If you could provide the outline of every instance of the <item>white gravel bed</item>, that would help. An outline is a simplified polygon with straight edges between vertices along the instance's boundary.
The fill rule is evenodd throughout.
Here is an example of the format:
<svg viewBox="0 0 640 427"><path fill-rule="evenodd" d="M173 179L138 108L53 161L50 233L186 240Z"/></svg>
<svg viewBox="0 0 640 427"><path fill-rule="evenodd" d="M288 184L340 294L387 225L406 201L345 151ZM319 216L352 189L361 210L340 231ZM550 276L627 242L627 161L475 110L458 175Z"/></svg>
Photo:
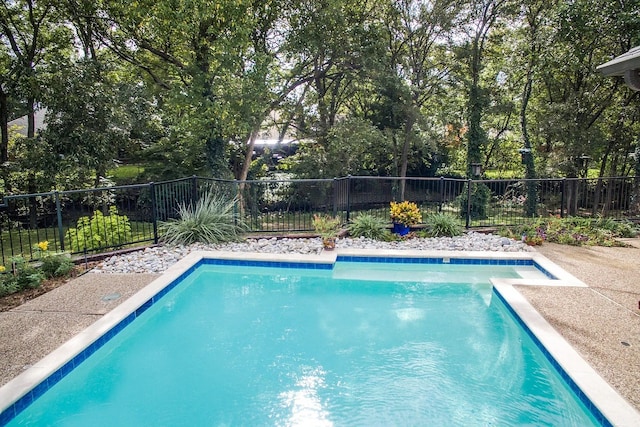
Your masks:
<svg viewBox="0 0 640 427"><path fill-rule="evenodd" d="M208 245L199 243L187 246L159 246L108 258L92 270L93 273L162 273L170 266L181 259L192 251L210 251L221 250L237 252L316 254L322 252L322 242L320 238L297 239L275 238L251 239L243 242ZM363 238L346 238L338 239L336 247L341 248L368 249L394 249L468 251L488 251L519 252L532 251L533 249L522 242L491 234L470 232L461 236L450 238L446 237L436 238L415 238L392 242L384 242Z"/></svg>

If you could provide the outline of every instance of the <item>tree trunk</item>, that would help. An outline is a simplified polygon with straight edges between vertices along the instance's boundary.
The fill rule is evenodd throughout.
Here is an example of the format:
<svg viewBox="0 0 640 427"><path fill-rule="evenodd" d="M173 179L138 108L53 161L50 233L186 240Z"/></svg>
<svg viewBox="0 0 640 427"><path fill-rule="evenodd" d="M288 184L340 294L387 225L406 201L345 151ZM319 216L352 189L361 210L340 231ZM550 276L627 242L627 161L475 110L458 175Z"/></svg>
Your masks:
<svg viewBox="0 0 640 427"><path fill-rule="evenodd" d="M30 141L31 144L35 144L35 99L29 99L28 102L27 127L27 137ZM35 197L29 197L29 209L30 227L33 229L37 228L37 201ZM28 191L31 195L38 192L36 181L35 172L30 172L28 176L28 184L27 182Z"/></svg>
<svg viewBox="0 0 640 427"><path fill-rule="evenodd" d="M238 178L239 182L238 193L238 200L241 211L243 214L245 211L244 192L246 184L245 180L246 181L252 160L253 152L255 145L256 140L260 130L260 125L256 125L251 132L247 142L245 158L242 170Z"/></svg>
<svg viewBox="0 0 640 427"><path fill-rule="evenodd" d="M0 152L0 164L3 164L8 161L8 142L9 144L8 125L9 117L7 101L7 95L0 85Z"/></svg>
<svg viewBox="0 0 640 427"><path fill-rule="evenodd" d="M635 177L633 181L633 189L632 202L630 207L630 211L635 214L640 213L640 140L638 140L636 148L634 154L634 167Z"/></svg>
<svg viewBox="0 0 640 427"><path fill-rule="evenodd" d="M408 155L411 143L413 127L415 123L415 116L412 111L408 116L406 126L405 124L404 140L401 157L400 178L401 176L400 187L400 199L401 201L405 200L405 196L406 180L408 165Z"/></svg>
<svg viewBox="0 0 640 427"><path fill-rule="evenodd" d="M249 136L245 149L246 149L244 162L240 174L237 179L241 182L247 180L248 174L251 164L256 141L260 130L260 125L256 125L252 130Z"/></svg>
<svg viewBox="0 0 640 427"><path fill-rule="evenodd" d="M603 178L606 172L606 168L608 161L609 156L612 150L615 143L612 138L607 145L607 147L602 157L602 159L598 177L598 180L596 184L594 195L594 201L593 205L592 214L595 215L599 210L600 201L604 183L602 178Z"/></svg>
<svg viewBox="0 0 640 427"><path fill-rule="evenodd" d="M467 176L472 178L472 164L482 162L481 151L484 141L484 135L481 124L483 109L484 108L480 85L481 48L478 40L474 40L472 54L470 70L471 72L471 85L469 89L468 114L469 131L468 132L467 159Z"/></svg>
<svg viewBox="0 0 640 427"><path fill-rule="evenodd" d="M526 188L527 198L526 196L525 215L531 217L536 216L537 204L537 186L534 180L536 179L534 158L532 150L532 146L528 130L527 111L529 101L532 89L533 81L533 74L532 65L530 64L527 74L527 78L523 92L523 98L520 113L520 117L524 148L523 157L525 168Z"/></svg>

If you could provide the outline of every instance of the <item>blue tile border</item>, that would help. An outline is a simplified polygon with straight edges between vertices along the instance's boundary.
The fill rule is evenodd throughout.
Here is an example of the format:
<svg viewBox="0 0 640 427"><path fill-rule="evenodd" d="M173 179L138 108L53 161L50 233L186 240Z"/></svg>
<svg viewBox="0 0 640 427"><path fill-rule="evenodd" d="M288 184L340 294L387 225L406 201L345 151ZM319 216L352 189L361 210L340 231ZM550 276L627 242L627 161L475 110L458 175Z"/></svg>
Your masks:
<svg viewBox="0 0 640 427"><path fill-rule="evenodd" d="M444 262L443 258L430 258L408 257L384 257L364 256L360 256L338 255L335 262L348 262L371 263L407 264L443 264Z"/></svg>
<svg viewBox="0 0 640 427"><path fill-rule="evenodd" d="M507 309L514 319L523 329L555 369L561 377L569 386L572 391L591 413L602 427L614 427L609 421L581 389L544 346L527 325L504 298L500 292L494 286L493 292Z"/></svg>
<svg viewBox="0 0 640 427"><path fill-rule="evenodd" d="M310 262L291 262L204 258L195 263L152 297L78 354L5 410L0 413L0 426L5 426L31 404L78 366L169 292L201 265L217 265L282 268L325 270L332 270L336 263ZM447 257L449 261L445 263L444 258L354 256L338 255L335 262L415 264L487 265L511 265L534 266L550 278L557 279L532 259L475 259ZM603 427L611 425L600 412L579 389L572 380L556 362L528 328L505 301L506 306L523 327L558 370L562 376L594 415L599 414L598 420L603 419ZM501 295L494 290L503 302Z"/></svg>
<svg viewBox="0 0 640 427"><path fill-rule="evenodd" d="M333 269L334 263L310 262L298 262L276 261L243 260L228 259L204 258L195 265L220 265L233 266L256 267L286 268L301 269L328 270Z"/></svg>

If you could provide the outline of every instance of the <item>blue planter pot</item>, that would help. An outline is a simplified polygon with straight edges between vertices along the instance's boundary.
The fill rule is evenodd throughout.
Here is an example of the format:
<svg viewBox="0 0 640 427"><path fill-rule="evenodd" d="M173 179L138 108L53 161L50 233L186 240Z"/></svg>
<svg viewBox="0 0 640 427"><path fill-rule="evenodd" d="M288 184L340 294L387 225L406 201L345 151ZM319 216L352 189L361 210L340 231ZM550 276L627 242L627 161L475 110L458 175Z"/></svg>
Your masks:
<svg viewBox="0 0 640 427"><path fill-rule="evenodd" d="M410 229L410 227L406 225L399 223L393 223L393 233L403 236L409 233Z"/></svg>

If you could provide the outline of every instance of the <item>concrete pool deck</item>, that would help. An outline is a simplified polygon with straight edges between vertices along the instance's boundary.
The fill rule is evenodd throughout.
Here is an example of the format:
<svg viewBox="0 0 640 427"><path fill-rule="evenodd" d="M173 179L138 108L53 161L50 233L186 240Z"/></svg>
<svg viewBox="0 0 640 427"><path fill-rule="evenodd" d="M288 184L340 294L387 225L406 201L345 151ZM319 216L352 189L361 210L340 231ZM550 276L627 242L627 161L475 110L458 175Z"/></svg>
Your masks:
<svg viewBox="0 0 640 427"><path fill-rule="evenodd" d="M640 410L640 387L638 380L640 361L640 311L637 304L640 299L640 286L637 282L640 271L638 263L640 248L580 248L546 244L538 252L584 282L588 287L515 286L545 318L598 372L601 376L636 408ZM155 279L158 275L128 274L87 274L17 308L0 314L0 354L2 358L0 374L0 385L4 384L78 333Z"/></svg>

